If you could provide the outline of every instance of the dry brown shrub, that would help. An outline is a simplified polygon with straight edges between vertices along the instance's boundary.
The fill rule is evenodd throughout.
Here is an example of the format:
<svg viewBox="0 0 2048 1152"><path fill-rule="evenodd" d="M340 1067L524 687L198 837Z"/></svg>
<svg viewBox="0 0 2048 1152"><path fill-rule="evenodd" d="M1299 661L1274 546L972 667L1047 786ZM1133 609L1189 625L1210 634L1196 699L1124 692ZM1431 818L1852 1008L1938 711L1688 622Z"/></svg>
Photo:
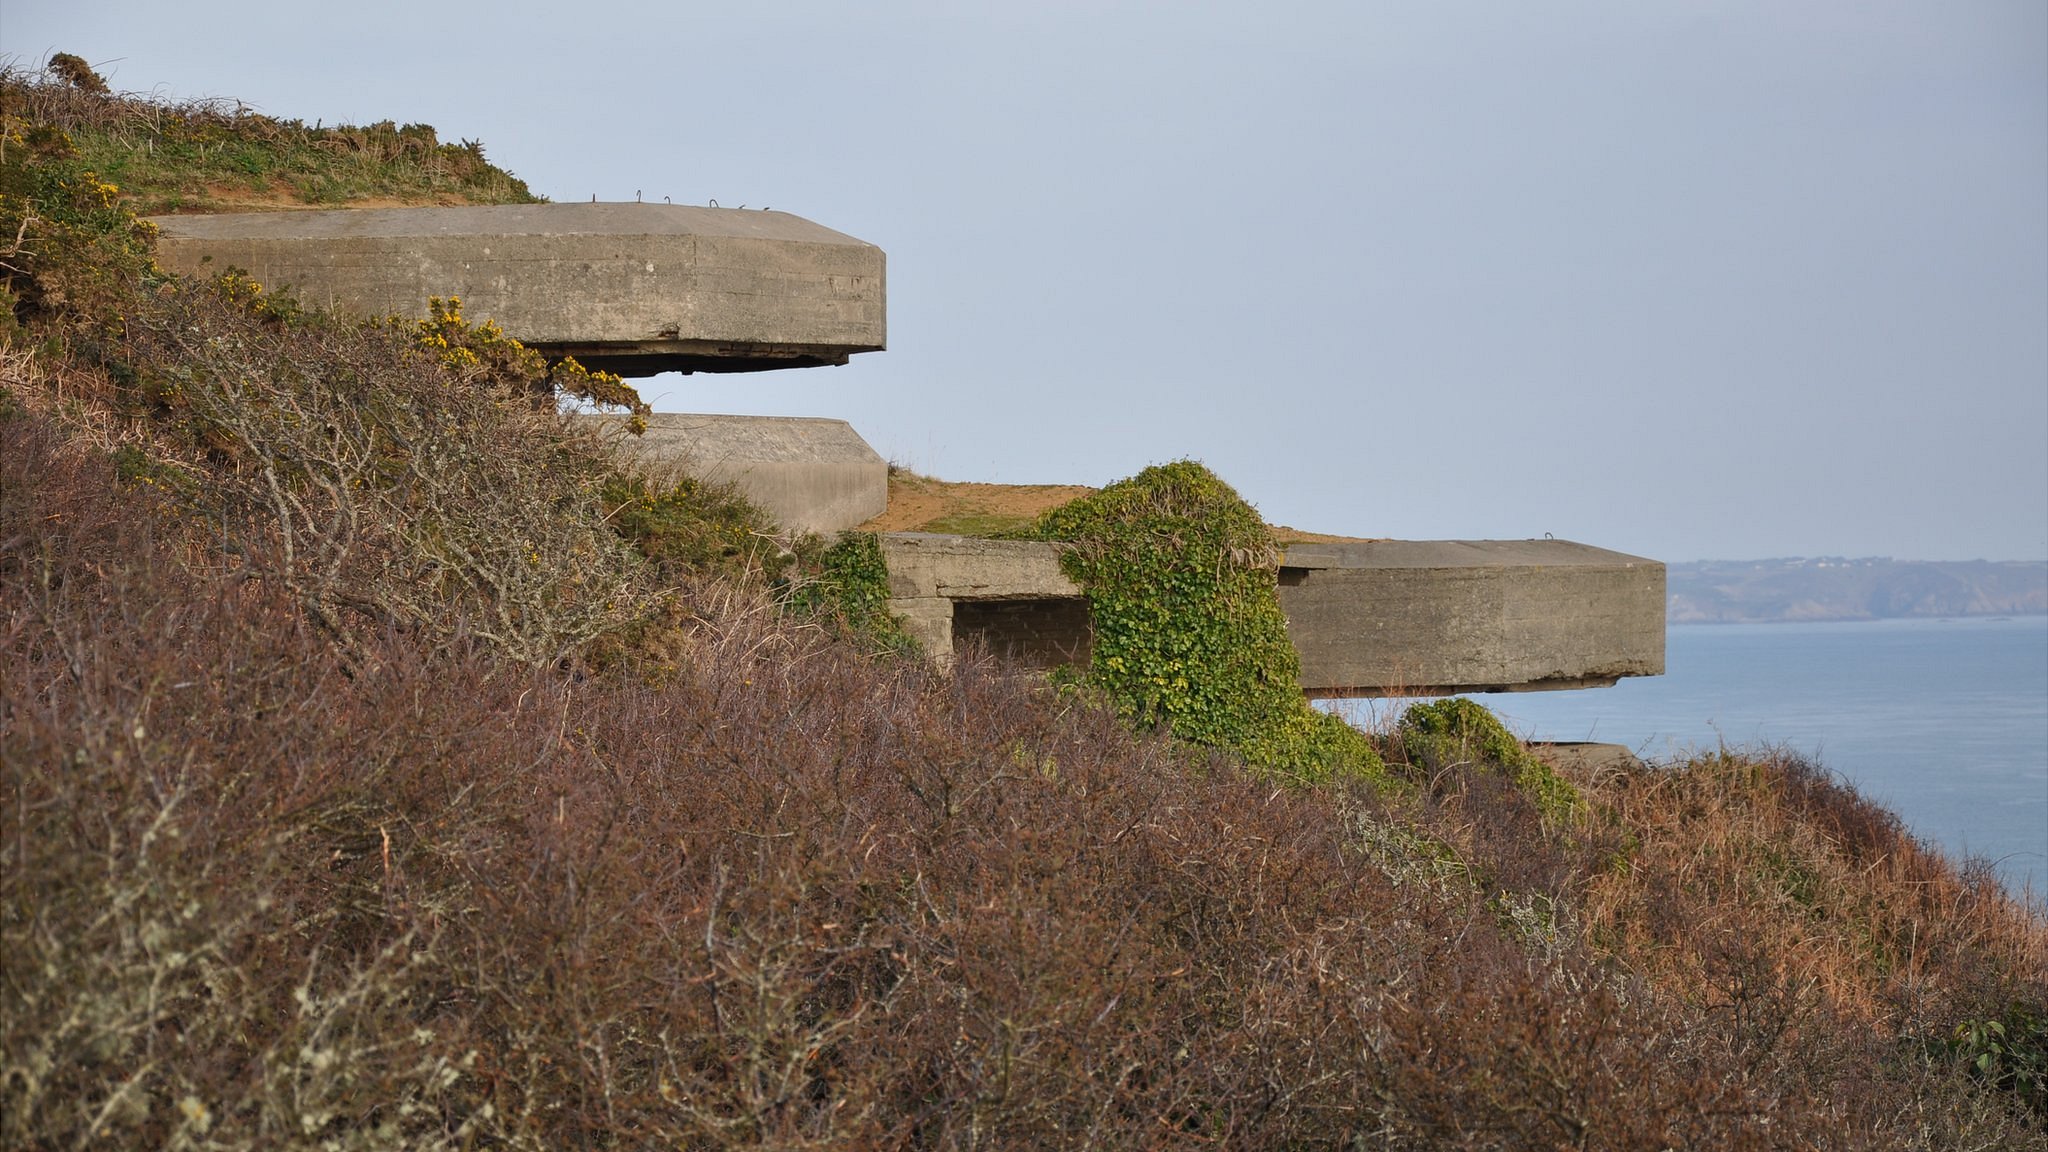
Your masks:
<svg viewBox="0 0 2048 1152"><path fill-rule="evenodd" d="M317 318L284 322L202 286L186 284L134 303L117 339L96 350L97 359L129 381L120 399L154 414L131 429L148 435L143 479L174 494L200 525L214 564L284 588L314 624L348 648L374 628L407 627L438 643L483 642L527 663L547 664L568 658L598 636L628 627L652 608L625 546L599 520L596 492L606 471L595 440L515 389L454 376L446 366L413 349L402 332Z"/></svg>
<svg viewBox="0 0 2048 1152"><path fill-rule="evenodd" d="M1980 867L1959 869L1905 832L1900 822L1809 761L1783 752L1741 755L1722 752L1674 766L1608 775L1588 786L1641 840L1625 865L1597 873L1588 897L1588 920L1646 972L1704 993L1719 984L1723 958L1763 955L1788 978L1806 982L1838 1009L1894 1029L1926 1028L2004 997L2042 997L2048 986L2048 924Z"/></svg>
<svg viewBox="0 0 2048 1152"><path fill-rule="evenodd" d="M261 117L239 102L219 97L170 100L159 94L118 93L111 91L82 58L64 52L50 56L46 68L33 67L17 58L0 60L0 92L5 94L5 114L29 123L44 124L69 132L84 130L136 130L160 132L168 122L190 127L243 125ZM100 83L79 82L88 76ZM55 83L43 79L46 72Z"/></svg>
<svg viewBox="0 0 2048 1152"><path fill-rule="evenodd" d="M1614 920L1612 889L1571 871L1572 843L1524 845L1548 861L1513 873L1506 839L1474 833L1515 801L1470 783L1423 800L1277 787L1153 740L971 658L949 678L860 658L814 629L787 629L747 596L698 594L688 656L663 685L561 674L391 627L364 630L359 664L343 662L276 583L227 579L187 564L184 520L147 487L116 488L104 458L67 448L45 420L0 420L0 950L0 1141L12 1146L359 1147L1749 1147L2020 1146L2040 1131L1830 1001L1759 992L1732 1002L1689 996L1688 971L1737 972L1736 957L1619 969L1572 932L1533 937L1504 912L1490 876L1588 902L1589 936ZM1599 797L1647 829L1665 792L1710 785L1613 780ZM1674 951L1749 905L1731 893L1689 896ZM1652 830L1635 856L1640 884L1681 861L1678 832ZM1467 853L1460 869L1396 846L1398 835ZM1756 953L1757 979L1787 987L1776 956ZM1975 940L1995 946L1994 918L1977 912Z"/></svg>

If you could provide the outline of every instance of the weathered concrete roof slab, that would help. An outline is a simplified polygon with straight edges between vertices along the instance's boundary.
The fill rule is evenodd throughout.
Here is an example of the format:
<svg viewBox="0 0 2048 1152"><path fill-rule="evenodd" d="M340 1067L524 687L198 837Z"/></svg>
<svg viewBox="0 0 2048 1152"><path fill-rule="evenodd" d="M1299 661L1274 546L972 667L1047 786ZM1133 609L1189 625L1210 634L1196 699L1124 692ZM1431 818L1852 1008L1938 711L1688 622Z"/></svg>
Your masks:
<svg viewBox="0 0 2048 1152"><path fill-rule="evenodd" d="M1643 558L1574 542L1546 538L1521 540L1446 540L1424 541L1382 540L1295 544L1286 547L1282 567L1308 570L1358 568L1465 568L1656 564Z"/></svg>
<svg viewBox="0 0 2048 1152"><path fill-rule="evenodd" d="M460 296L470 320L493 319L509 334L553 356L574 355L587 366L638 376L664 371L742 371L845 363L850 355L886 347L885 254L871 244L788 213L659 204L595 203L275 212L156 217L159 260L177 271L203 275L238 266L265 285L290 286L305 303L370 315L424 316L428 297Z"/></svg>
<svg viewBox="0 0 2048 1152"><path fill-rule="evenodd" d="M1628 773L1642 770L1646 765L1629 746L1611 743L1535 741L1528 745L1529 750L1541 761L1555 768L1565 769L1575 775L1596 776L1612 773Z"/></svg>

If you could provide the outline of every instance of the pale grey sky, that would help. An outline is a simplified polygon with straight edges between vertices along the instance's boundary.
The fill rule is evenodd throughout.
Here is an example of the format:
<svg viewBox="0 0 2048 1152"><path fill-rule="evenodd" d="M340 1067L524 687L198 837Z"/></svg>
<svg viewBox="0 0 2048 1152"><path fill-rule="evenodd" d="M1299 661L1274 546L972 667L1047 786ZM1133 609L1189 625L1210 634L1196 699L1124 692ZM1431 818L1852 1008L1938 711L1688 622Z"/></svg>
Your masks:
<svg viewBox="0 0 2048 1152"><path fill-rule="evenodd" d="M1030 5L781 3L256 4L0 0L0 51L35 61L58 49L85 55L121 89L236 97L279 117L432 122L446 139L473 138L545 196L775 206L881 245L889 255L890 349L839 369L642 381L658 409L843 416L891 459L950 479L1102 483L1181 455L1204 459L1274 520L1314 530L1418 538L1559 536L1670 560L1826 553L1935 559L2048 557L2048 6L2040 3L1035 3Z"/></svg>

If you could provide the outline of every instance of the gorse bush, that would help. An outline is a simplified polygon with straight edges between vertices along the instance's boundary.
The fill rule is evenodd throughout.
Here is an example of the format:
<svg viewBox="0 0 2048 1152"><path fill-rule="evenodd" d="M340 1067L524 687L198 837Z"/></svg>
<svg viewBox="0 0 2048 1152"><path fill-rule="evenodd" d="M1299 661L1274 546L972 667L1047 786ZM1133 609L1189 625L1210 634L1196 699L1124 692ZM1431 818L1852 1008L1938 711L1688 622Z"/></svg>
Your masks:
<svg viewBox="0 0 2048 1152"><path fill-rule="evenodd" d="M1148 468L1136 476L1044 513L1034 529L1040 537L1066 543L1061 566L1087 593L1093 632L1089 676L1129 719L1142 726L1164 727L1182 739L1238 752L1251 764L1302 780L1379 776L1382 766L1370 742L1340 718L1311 709L1300 694L1299 663L1276 595L1279 552L1259 515L1214 474L1192 460Z"/></svg>
<svg viewBox="0 0 2048 1152"><path fill-rule="evenodd" d="M50 73L71 87L89 95L104 95L109 93L109 89L103 78L82 58L72 53L54 53L48 60L47 68Z"/></svg>
<svg viewBox="0 0 2048 1152"><path fill-rule="evenodd" d="M757 572L770 581L779 579L788 566L788 556L764 528L771 519L733 485L712 483L686 475L664 481L641 475L614 472L603 479L598 490L605 521L651 563L655 577L668 587L708 572L743 579Z"/></svg>
<svg viewBox="0 0 2048 1152"><path fill-rule="evenodd" d="M636 390L615 373L587 370L574 357L565 357L551 364L536 351L509 337L491 319L472 325L463 317L460 297L428 298L428 315L425 319L409 321L395 317L389 321L434 356L459 385L502 391L527 391L537 400L549 404L558 396L628 411L627 427L635 435L645 431L649 409Z"/></svg>
<svg viewBox="0 0 2048 1152"><path fill-rule="evenodd" d="M68 310L81 315L99 315L132 290L132 286L155 271L151 254L155 228L129 213L120 202L120 188L102 178L80 159L69 137L58 127L16 119L0 104L0 234L0 297L11 314L22 311L31 316Z"/></svg>

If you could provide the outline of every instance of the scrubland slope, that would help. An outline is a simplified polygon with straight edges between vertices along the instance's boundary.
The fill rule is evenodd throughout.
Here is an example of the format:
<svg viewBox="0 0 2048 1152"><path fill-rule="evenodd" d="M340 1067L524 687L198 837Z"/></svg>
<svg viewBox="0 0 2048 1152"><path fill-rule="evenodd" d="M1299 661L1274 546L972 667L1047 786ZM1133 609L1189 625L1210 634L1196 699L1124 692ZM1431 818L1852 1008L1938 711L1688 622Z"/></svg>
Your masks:
<svg viewBox="0 0 2048 1152"><path fill-rule="evenodd" d="M0 377L0 1143L10 1147L929 1147L2011 1148L2048 1146L2048 923L1977 866L1954 866L1812 764L1763 752L1560 780L1468 705L1421 711L1375 739L1387 773L1309 785L1119 719L1116 708L971 656L948 677L873 641L811 552L786 560L742 501L679 478L623 476L551 413L556 387L633 403L603 380L556 374L454 317L410 327L306 315L232 277L208 286L161 276L119 196L85 166L90 118L32 120L15 111L62 79L8 74L0 217L9 236Z"/></svg>

